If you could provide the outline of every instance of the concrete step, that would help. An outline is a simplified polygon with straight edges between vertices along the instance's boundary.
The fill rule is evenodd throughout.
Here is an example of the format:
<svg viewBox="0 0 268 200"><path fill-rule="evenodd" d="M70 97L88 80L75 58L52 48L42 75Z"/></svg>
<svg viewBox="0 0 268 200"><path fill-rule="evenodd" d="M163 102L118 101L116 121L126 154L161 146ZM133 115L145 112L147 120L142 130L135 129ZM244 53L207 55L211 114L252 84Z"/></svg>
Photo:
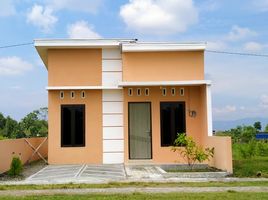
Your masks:
<svg viewBox="0 0 268 200"><path fill-rule="evenodd" d="M227 172L167 172L162 174L164 178L222 178L226 177L231 174Z"/></svg>

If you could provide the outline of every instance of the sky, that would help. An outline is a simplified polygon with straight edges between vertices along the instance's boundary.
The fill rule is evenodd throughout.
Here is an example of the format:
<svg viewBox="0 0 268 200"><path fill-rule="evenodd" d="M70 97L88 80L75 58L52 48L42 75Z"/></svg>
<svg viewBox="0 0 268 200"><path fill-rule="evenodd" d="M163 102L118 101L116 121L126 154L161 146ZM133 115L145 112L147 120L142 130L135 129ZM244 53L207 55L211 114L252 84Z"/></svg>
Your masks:
<svg viewBox="0 0 268 200"><path fill-rule="evenodd" d="M268 55L268 0L138 0L10 0L0 0L0 47L16 44L28 43L38 38L137 38L141 41L200 42L207 42L207 50L238 52ZM268 57L231 55L205 52L205 73L206 79L212 80L212 94L213 120L232 120L250 117L268 117ZM18 120L30 112L41 107L47 106L47 72L33 45L26 45L12 48L0 48L0 110L5 116L9 115Z"/></svg>

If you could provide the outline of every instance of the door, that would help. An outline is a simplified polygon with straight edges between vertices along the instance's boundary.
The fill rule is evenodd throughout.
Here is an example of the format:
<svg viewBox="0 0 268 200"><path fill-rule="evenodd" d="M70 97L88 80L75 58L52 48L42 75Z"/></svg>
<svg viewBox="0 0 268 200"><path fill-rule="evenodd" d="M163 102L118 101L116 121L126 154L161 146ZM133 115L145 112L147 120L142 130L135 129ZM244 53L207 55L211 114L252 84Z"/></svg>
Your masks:
<svg viewBox="0 0 268 200"><path fill-rule="evenodd" d="M129 130L129 159L150 159L152 158L152 154L151 127L151 103L145 102L147 103L134 103L130 102L128 106L129 106L129 124L128 122Z"/></svg>

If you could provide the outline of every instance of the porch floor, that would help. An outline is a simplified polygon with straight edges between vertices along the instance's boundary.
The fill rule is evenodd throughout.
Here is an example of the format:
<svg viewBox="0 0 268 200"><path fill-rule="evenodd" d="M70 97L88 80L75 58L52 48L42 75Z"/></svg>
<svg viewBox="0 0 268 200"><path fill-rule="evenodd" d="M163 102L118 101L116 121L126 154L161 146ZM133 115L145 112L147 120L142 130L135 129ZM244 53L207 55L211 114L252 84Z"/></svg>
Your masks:
<svg viewBox="0 0 268 200"><path fill-rule="evenodd" d="M36 173L22 181L15 182L18 184L49 184L72 183L105 183L117 181L123 182L136 181L198 181L218 180L228 175L227 172L205 172L197 173L199 172L184 173L168 173L161 168L161 166L153 165L126 165L122 164L92 165L50 165L46 166L42 169Z"/></svg>

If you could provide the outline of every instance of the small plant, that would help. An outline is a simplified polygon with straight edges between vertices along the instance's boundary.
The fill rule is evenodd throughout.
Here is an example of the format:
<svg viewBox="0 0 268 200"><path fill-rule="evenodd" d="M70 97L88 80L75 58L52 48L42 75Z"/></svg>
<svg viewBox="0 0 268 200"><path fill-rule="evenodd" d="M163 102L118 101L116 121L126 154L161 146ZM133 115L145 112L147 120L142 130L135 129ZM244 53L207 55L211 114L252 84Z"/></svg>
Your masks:
<svg viewBox="0 0 268 200"><path fill-rule="evenodd" d="M172 148L172 149L174 152L178 151L183 157L187 162L191 170L192 170L195 163L197 162L201 163L207 160L208 160L214 156L214 147L212 148L205 148L205 149L200 146L199 147L191 137L187 136L183 133L182 134L178 134L176 140L174 141L174 145Z"/></svg>
<svg viewBox="0 0 268 200"><path fill-rule="evenodd" d="M19 157L15 156L14 156L11 163L10 168L9 172L8 170L8 175L11 176L17 176L21 175L22 169L23 171L23 166L21 161Z"/></svg>

